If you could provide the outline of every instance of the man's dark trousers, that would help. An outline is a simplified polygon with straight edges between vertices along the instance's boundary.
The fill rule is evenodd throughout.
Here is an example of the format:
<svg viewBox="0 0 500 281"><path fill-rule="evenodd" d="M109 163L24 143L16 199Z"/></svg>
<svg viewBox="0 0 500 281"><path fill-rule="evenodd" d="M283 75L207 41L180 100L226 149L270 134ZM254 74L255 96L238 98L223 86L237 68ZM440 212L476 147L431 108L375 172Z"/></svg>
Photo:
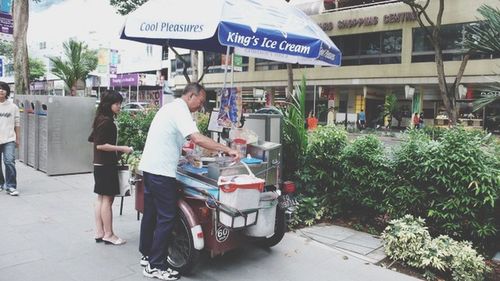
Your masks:
<svg viewBox="0 0 500 281"><path fill-rule="evenodd" d="M177 203L178 199L177 188L178 184L175 178L152 174L145 172L143 173L144 187L144 211L141 223L141 227L139 251L144 255L149 257L149 263L151 268L157 268L162 270L166 270L166 265L167 249L173 227L175 226L177 213Z"/></svg>

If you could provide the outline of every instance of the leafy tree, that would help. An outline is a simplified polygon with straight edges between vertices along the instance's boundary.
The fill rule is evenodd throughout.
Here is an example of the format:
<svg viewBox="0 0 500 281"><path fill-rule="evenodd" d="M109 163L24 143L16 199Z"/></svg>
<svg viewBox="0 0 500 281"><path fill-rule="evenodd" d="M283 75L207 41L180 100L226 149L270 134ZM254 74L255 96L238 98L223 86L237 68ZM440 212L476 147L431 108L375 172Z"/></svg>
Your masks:
<svg viewBox="0 0 500 281"><path fill-rule="evenodd" d="M57 57L51 57L50 59L54 66L51 70L53 74L63 80L70 91L72 96L76 95L77 83L85 80L90 72L96 69L98 61L97 52L93 50L89 50L87 44L70 39L67 42L63 43L64 54L65 58L64 59Z"/></svg>
<svg viewBox="0 0 500 281"><path fill-rule="evenodd" d="M283 112L283 136L282 140L283 148L283 162L284 166L283 171L283 179L293 179L295 173L300 167L300 162L304 154L307 147L307 131L305 127L305 123L306 114L305 107L306 85L306 79L303 75L301 84L296 89L295 94L291 95L291 101L287 104L287 108Z"/></svg>
<svg viewBox="0 0 500 281"><path fill-rule="evenodd" d="M29 58L29 81L32 81L39 78L44 76L46 71L45 70L45 65L42 60L31 58ZM12 62L13 58L13 43L8 41L2 40L0 40L0 55L5 57L8 63Z"/></svg>
<svg viewBox="0 0 500 281"><path fill-rule="evenodd" d="M116 7L118 11L121 15L127 15L138 7L147 2L149 0L110 0L111 5Z"/></svg>
<svg viewBox="0 0 500 281"><path fill-rule="evenodd" d="M484 19L477 25L471 27L466 37L465 44L470 48L482 52L498 54L500 53L500 9L486 5L482 5L478 10L478 11ZM474 102L474 110L481 109L487 105L500 100L500 96L492 96L483 97ZM496 83L500 85L500 80Z"/></svg>
<svg viewBox="0 0 500 281"><path fill-rule="evenodd" d="M30 72L29 76L29 80L32 81L44 76L46 72L46 67L44 63L44 62L39 59L35 58L29 58L29 68Z"/></svg>
<svg viewBox="0 0 500 281"><path fill-rule="evenodd" d="M392 119L393 117L397 119L398 123L398 128L403 116L400 114L400 110L397 101L397 97L393 94L391 94L386 97L384 105L383 104L382 118L388 118L388 124L387 126L389 129L392 123Z"/></svg>
<svg viewBox="0 0 500 281"><path fill-rule="evenodd" d="M470 56L470 52L466 51L452 86L446 83L446 78L445 67L443 57L442 38L441 34L442 20L445 7L444 0L439 0L437 15L435 19L431 19L428 10L430 0L421 1L417 0L401 0L410 7L413 12L417 15L417 20L420 26L424 31L425 36L431 44L435 52L435 59L437 70L439 89L440 95L449 117L451 124L455 126L457 119L456 92L458 94L458 88Z"/></svg>
<svg viewBox="0 0 500 281"><path fill-rule="evenodd" d="M5 40L0 40L0 55L5 57L7 60L11 61L13 58L13 43Z"/></svg>

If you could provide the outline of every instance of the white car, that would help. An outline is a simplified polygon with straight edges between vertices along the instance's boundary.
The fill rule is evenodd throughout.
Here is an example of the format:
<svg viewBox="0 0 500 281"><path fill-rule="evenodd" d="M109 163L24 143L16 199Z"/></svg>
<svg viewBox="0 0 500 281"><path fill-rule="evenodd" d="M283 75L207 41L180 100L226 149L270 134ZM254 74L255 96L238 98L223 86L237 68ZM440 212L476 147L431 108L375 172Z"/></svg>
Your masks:
<svg viewBox="0 0 500 281"><path fill-rule="evenodd" d="M144 111L150 108L150 104L146 102L131 102L122 106L121 110L125 112L135 112Z"/></svg>

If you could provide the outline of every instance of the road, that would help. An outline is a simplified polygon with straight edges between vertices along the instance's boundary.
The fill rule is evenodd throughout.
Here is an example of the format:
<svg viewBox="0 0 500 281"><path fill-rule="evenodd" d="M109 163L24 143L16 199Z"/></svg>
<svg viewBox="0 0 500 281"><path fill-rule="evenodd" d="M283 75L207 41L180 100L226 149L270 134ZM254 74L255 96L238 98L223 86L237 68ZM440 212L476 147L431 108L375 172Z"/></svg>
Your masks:
<svg viewBox="0 0 500 281"><path fill-rule="evenodd" d="M116 233L128 241L126 245L118 246L98 244L93 241L93 175L89 174L49 177L26 166L18 163L18 181L20 197L12 197L4 193L0 194L1 231L0 248L0 281L106 281L149 280L142 276L142 269L139 264L138 242L139 234L139 227L132 197L125 198L124 212L122 216L118 216L119 200L114 205ZM287 233L282 243L271 249L263 249L250 245L214 259L203 256L191 276L183 276L181 280L225 281L246 280L279 280L283 281L312 280L417 280L410 277L366 262L362 260L303 237L296 233Z"/></svg>

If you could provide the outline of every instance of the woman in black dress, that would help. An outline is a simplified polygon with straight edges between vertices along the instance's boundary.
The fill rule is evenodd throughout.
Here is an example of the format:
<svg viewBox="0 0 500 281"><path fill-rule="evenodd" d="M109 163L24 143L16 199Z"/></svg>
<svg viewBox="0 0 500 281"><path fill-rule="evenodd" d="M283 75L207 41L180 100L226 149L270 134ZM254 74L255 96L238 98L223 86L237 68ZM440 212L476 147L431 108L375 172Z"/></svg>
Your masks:
<svg viewBox="0 0 500 281"><path fill-rule="evenodd" d="M119 92L109 90L106 94L102 95L100 104L97 109L95 118L93 124L93 129L91 137L94 143L94 176L95 182L94 193L98 194L95 206L96 237L95 238L96 242L100 242L104 241L106 244L121 245L127 242L114 234L112 224L112 206L115 196L119 194L118 171L118 153L128 153L132 152L132 148L127 146L117 146L117 128L114 122L114 118L120 111L123 98Z"/></svg>

